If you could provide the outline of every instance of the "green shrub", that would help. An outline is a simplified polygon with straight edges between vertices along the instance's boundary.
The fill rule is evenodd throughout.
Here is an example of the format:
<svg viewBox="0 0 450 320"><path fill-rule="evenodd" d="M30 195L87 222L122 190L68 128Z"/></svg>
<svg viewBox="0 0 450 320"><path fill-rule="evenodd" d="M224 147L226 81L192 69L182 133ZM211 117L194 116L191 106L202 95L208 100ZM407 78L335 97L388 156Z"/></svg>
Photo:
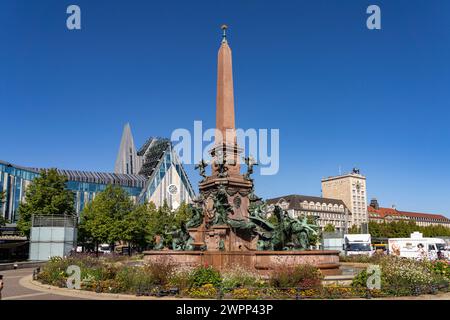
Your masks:
<svg viewBox="0 0 450 320"><path fill-rule="evenodd" d="M376 253L370 256L368 255L354 255L346 256L341 254L339 257L340 261L341 262L362 263L377 263L387 255L381 254Z"/></svg>
<svg viewBox="0 0 450 320"><path fill-rule="evenodd" d="M432 263L428 261L418 261L411 259L401 258L393 256L385 256L379 260L379 264L381 271L381 289L385 294L402 296L420 293L428 293L433 286L439 285L446 281L444 277L439 272L435 271L434 267L437 263ZM367 286L366 282L368 277L367 271L363 270L353 279L352 284L353 287L365 287ZM440 268L440 264L438 264L438 269Z"/></svg>
<svg viewBox="0 0 450 320"><path fill-rule="evenodd" d="M440 260L436 260L438 261L431 262L430 267L433 273L444 278L448 281L450 281L450 261Z"/></svg>
<svg viewBox="0 0 450 320"><path fill-rule="evenodd" d="M272 286L278 288L288 288L299 287L305 289L316 288L321 287L321 282L323 278L322 274L318 268L314 266L306 264L302 264L295 267L288 267L282 266L274 270L273 271L269 281Z"/></svg>
<svg viewBox="0 0 450 320"><path fill-rule="evenodd" d="M184 294L185 294L193 298L199 299L202 298L213 298L217 297L217 288L212 284L208 283L203 285L199 287L193 287L185 291Z"/></svg>
<svg viewBox="0 0 450 320"><path fill-rule="evenodd" d="M191 276L191 272L186 270L175 270L172 274L169 279L169 285L172 287L176 287L180 289L181 290L186 289L190 287Z"/></svg>
<svg viewBox="0 0 450 320"><path fill-rule="evenodd" d="M201 287L208 284L212 285L216 287L220 286L222 281L220 273L212 267L211 266L207 267L202 266L195 269L194 269L190 276L190 287Z"/></svg>
<svg viewBox="0 0 450 320"><path fill-rule="evenodd" d="M156 285L164 286L168 284L175 270L175 265L168 259L162 259L146 264L144 267L144 272L150 274L153 280L153 284Z"/></svg>
<svg viewBox="0 0 450 320"><path fill-rule="evenodd" d="M258 273L249 271L242 267L234 267L234 268L227 270L222 273L222 288L229 290L237 288L250 287L262 287L267 286L267 282L263 280L261 276Z"/></svg>
<svg viewBox="0 0 450 320"><path fill-rule="evenodd" d="M152 274L148 272L142 267L123 267L117 274L115 279L117 286L120 290L122 292L135 294L139 291L143 291L152 288L155 284L155 280Z"/></svg>
<svg viewBox="0 0 450 320"><path fill-rule="evenodd" d="M368 275L366 270L364 269L355 276L352 281L351 286L354 287L366 287L367 285L367 281Z"/></svg>
<svg viewBox="0 0 450 320"><path fill-rule="evenodd" d="M62 287L66 286L67 275L66 272L67 267L70 265L69 261L60 257L51 257L47 263L41 268L41 272L38 275L38 279L43 283L48 284L54 286Z"/></svg>

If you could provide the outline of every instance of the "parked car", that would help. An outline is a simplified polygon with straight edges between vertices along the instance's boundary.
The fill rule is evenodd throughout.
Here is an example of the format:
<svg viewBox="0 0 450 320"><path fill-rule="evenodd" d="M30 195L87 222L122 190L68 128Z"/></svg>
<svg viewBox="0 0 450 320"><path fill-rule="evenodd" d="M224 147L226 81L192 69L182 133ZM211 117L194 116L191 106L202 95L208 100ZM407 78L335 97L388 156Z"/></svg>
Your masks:
<svg viewBox="0 0 450 320"><path fill-rule="evenodd" d="M128 255L129 253L129 246L127 245L118 245L120 246L116 246L114 250L115 253L121 255Z"/></svg>
<svg viewBox="0 0 450 320"><path fill-rule="evenodd" d="M105 254L110 254L111 252L111 248L109 244L101 244L99 247L99 252Z"/></svg>

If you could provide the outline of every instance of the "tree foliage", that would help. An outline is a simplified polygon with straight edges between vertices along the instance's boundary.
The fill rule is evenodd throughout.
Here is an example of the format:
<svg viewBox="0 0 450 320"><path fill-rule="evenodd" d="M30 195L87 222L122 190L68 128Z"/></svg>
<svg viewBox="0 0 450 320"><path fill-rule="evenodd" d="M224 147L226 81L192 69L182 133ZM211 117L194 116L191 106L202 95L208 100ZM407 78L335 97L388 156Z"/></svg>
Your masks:
<svg viewBox="0 0 450 320"><path fill-rule="evenodd" d="M85 238L92 240L95 244L104 243L108 243L112 244L118 241L128 239L130 232L129 224L131 220L129 216L134 209L134 205L127 192L118 186L108 185L105 190L97 194L93 200L85 206L81 215L80 228Z"/></svg>
<svg viewBox="0 0 450 320"><path fill-rule="evenodd" d="M148 231L149 232L148 237L150 240L149 244L154 246L155 240L157 235L164 235L165 240L166 244L171 243L172 237L165 233L174 226L180 228L192 217L193 213L189 205L185 204L184 202L175 210L171 210L165 201L164 204L157 209L151 210L150 215L151 216Z"/></svg>
<svg viewBox="0 0 450 320"><path fill-rule="evenodd" d="M348 229L348 233L351 234L359 234L361 231L359 227L355 225L353 225Z"/></svg>
<svg viewBox="0 0 450 320"><path fill-rule="evenodd" d="M5 224L8 223L8 220L6 219L2 216L0 216L0 227L3 226L7 225Z"/></svg>
<svg viewBox="0 0 450 320"><path fill-rule="evenodd" d="M17 226L19 231L24 235L29 236L31 225L31 218L33 214L38 215L75 215L74 195L71 191L66 189L67 178L63 175L59 175L56 169L50 169L48 170L41 170L40 176L34 179L28 187L25 194L25 201L20 203L18 210L19 218Z"/></svg>
<svg viewBox="0 0 450 320"><path fill-rule="evenodd" d="M324 228L324 232L335 232L335 226L332 224L327 224Z"/></svg>
<svg viewBox="0 0 450 320"><path fill-rule="evenodd" d="M148 203L135 206L129 213L125 219L125 227L122 240L127 242L132 245L136 246L142 249L146 248L147 246L152 240L149 227L152 216L155 210L155 207L153 203Z"/></svg>
<svg viewBox="0 0 450 320"><path fill-rule="evenodd" d="M317 234L310 234L309 243L311 246L315 246L316 245L320 242L322 235L320 229L319 229ZM310 224L316 224L316 220L314 216L308 216L307 219L307 223Z"/></svg>
<svg viewBox="0 0 450 320"><path fill-rule="evenodd" d="M423 233L424 237L450 236L450 228L441 225L431 226L419 226L413 221L398 221L378 223L374 221L369 221L369 230L372 237L387 238L410 237L410 234L416 231Z"/></svg>
<svg viewBox="0 0 450 320"><path fill-rule="evenodd" d="M1 206L4 202L6 197L6 192L4 191L0 191L0 208Z"/></svg>
<svg viewBox="0 0 450 320"><path fill-rule="evenodd" d="M192 213L188 205L182 203L178 209L172 211L165 201L161 207L157 208L154 203L138 204L134 204L126 191L119 187L110 185L96 196L92 202L86 205L81 215L81 220L79 230L79 241L86 243L90 242L96 244L106 243L113 244L120 242L125 242L140 249L144 249L155 244L155 239L157 235L163 235L173 226L179 227L191 217ZM170 237L165 237L168 244L171 240Z"/></svg>
<svg viewBox="0 0 450 320"><path fill-rule="evenodd" d="M3 204L5 200L6 194L4 191L0 191L0 209L1 209ZM0 226L5 226L8 221L2 216L0 216Z"/></svg>

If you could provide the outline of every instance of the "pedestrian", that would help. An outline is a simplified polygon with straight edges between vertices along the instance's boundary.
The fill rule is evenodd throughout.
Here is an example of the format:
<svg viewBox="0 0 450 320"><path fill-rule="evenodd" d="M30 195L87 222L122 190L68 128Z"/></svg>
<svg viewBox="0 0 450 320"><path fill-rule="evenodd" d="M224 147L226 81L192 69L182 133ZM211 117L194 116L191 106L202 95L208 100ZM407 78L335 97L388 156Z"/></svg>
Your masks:
<svg viewBox="0 0 450 320"><path fill-rule="evenodd" d="M3 275L0 275L0 300L2 300L2 291L4 286L3 279Z"/></svg>

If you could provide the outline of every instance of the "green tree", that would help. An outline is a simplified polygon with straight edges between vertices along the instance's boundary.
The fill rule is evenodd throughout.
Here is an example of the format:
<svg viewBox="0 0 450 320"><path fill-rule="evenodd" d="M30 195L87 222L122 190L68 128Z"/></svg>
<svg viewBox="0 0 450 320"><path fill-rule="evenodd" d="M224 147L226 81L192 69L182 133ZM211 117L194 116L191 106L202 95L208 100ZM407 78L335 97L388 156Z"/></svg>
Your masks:
<svg viewBox="0 0 450 320"><path fill-rule="evenodd" d="M131 236L133 228L128 225L133 222L130 215L134 209L134 205L127 192L119 186L108 185L105 190L97 194L93 201L86 205L81 215L80 227L85 238L93 241L96 247L102 243L108 243L114 246L117 241L125 240L129 240Z"/></svg>
<svg viewBox="0 0 450 320"><path fill-rule="evenodd" d="M335 232L335 226L332 224L327 224L324 228L324 232Z"/></svg>
<svg viewBox="0 0 450 320"><path fill-rule="evenodd" d="M315 246L316 245L320 242L322 235L319 227L319 229L315 235L311 234L310 238L309 239L309 243L311 246ZM307 223L310 224L315 224L317 223L314 216L308 216L307 219Z"/></svg>
<svg viewBox="0 0 450 320"><path fill-rule="evenodd" d="M360 228L355 225L352 225L350 229L349 227L348 233L351 234L356 234L360 233Z"/></svg>
<svg viewBox="0 0 450 320"><path fill-rule="evenodd" d="M381 224L374 221L369 221L369 227L370 233L372 237L377 237L375 238L381 237Z"/></svg>
<svg viewBox="0 0 450 320"><path fill-rule="evenodd" d="M125 227L123 240L128 242L130 247L129 253L131 254L131 247L134 246L138 247L140 251L146 248L148 244L152 242L151 234L149 226L152 216L155 212L155 208L153 203L148 203L144 204L138 205L126 216L124 223Z"/></svg>
<svg viewBox="0 0 450 320"><path fill-rule="evenodd" d="M0 191L0 209L1 209L3 204L5 200L6 195L4 191ZM2 216L0 216L0 226L5 226L8 221Z"/></svg>
<svg viewBox="0 0 450 320"><path fill-rule="evenodd" d="M151 240L151 244L154 245L155 243L155 239L157 235L164 235L164 237L166 244L171 243L171 237L165 235L167 231L169 231L171 227L177 225L176 220L176 213L172 212L166 201L164 201L163 205L156 209L156 208L152 210L150 218L149 230L149 234L148 236Z"/></svg>
<svg viewBox="0 0 450 320"><path fill-rule="evenodd" d="M174 211L174 221L176 226L179 227L188 222L191 217L192 217L193 213L189 205L188 205L184 202L182 202L180 206Z"/></svg>
<svg viewBox="0 0 450 320"><path fill-rule="evenodd" d="M450 236L450 228L441 225L431 226L419 226L413 221L396 221L379 223L373 221L369 222L369 231L373 237L387 238L404 237L410 237L410 234L416 231L423 233L423 237L429 237Z"/></svg>
<svg viewBox="0 0 450 320"><path fill-rule="evenodd" d="M65 176L59 175L56 169L50 169L48 170L41 170L40 176L34 179L28 187L25 194L25 201L20 204L18 209L19 219L17 225L19 231L24 235L29 236L31 225L31 218L33 214L38 215L75 215L74 197L73 193L65 188L67 180Z"/></svg>

